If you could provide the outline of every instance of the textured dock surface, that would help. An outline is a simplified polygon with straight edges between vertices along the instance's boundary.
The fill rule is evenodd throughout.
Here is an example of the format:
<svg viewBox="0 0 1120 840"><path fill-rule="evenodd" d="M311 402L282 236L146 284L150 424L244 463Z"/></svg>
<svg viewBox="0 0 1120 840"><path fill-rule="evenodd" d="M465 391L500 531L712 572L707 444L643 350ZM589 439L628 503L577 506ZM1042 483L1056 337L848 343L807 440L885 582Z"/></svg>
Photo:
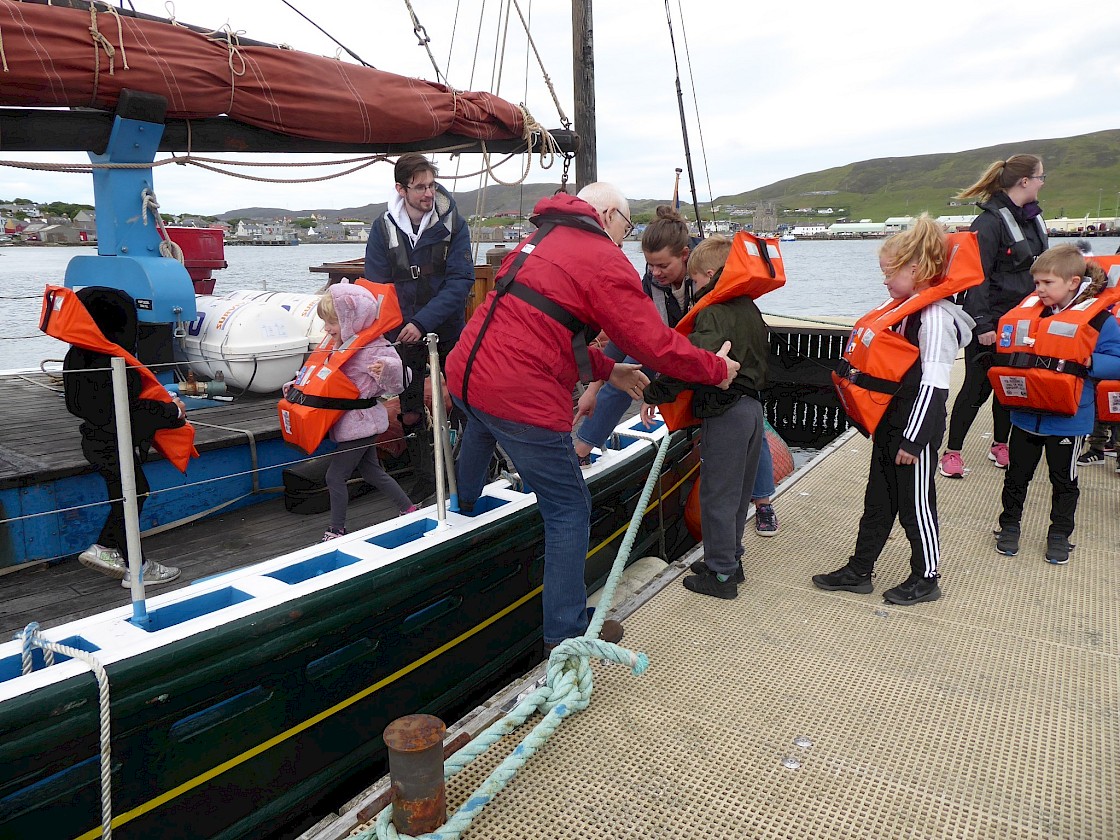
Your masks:
<svg viewBox="0 0 1120 840"><path fill-rule="evenodd" d="M639 678L618 666L596 665L591 707L569 719L468 830L466 838L611 838L869 838L1120 838L1120 570L1120 477L1113 461L1082 469L1075 552L1066 568L1043 561L1050 493L1043 466L1030 487L1019 557L997 555L992 538L1003 474L988 461L990 411L982 410L963 451L970 471L964 480L937 479L943 552L941 601L905 608L884 604L880 593L908 575L908 543L897 526L877 567L874 594L821 593L809 576L841 566L853 547L871 446L859 436L849 437L781 494L776 503L782 531L772 540L746 534L746 582L737 601L722 601L693 594L681 587L682 566L671 567L651 588L657 591L627 617L625 646L648 653L652 666ZM527 726L451 781L448 806L456 807L523 734Z"/></svg>

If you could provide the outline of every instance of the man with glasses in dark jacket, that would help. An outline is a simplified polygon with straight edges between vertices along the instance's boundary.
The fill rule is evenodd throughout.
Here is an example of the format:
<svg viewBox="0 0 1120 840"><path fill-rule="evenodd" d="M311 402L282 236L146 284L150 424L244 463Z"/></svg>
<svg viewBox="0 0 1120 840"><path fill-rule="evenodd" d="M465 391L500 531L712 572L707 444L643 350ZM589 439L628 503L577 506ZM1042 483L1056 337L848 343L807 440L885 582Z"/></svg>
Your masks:
<svg viewBox="0 0 1120 840"><path fill-rule="evenodd" d="M424 406L424 381L426 374L427 352L424 340L427 333L437 333L441 368L464 327L466 301L475 280L468 225L459 214L453 197L437 182L437 167L422 155L413 152L401 156L394 167L395 195L384 214L372 225L365 256L365 277L372 282L391 282L395 285L404 321L398 332L389 334L411 376L400 398L401 420L415 477L409 496L418 504L435 492L433 437Z"/></svg>

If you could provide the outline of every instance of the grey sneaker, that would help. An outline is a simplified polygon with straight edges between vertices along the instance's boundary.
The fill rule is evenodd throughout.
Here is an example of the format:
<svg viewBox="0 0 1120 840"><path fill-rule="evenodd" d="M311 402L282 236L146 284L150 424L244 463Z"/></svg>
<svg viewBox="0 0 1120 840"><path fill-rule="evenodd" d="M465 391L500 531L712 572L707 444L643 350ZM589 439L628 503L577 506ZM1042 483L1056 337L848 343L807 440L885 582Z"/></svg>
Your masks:
<svg viewBox="0 0 1120 840"><path fill-rule="evenodd" d="M996 548L997 552L1006 556L1017 556L1019 549L1020 531L1018 526L1011 526L1009 525L993 531L996 538Z"/></svg>
<svg viewBox="0 0 1120 840"><path fill-rule="evenodd" d="M1070 553L1075 546L1069 542L1068 538L1062 535L1048 535L1047 546L1045 557L1047 562L1054 565L1068 565Z"/></svg>
<svg viewBox="0 0 1120 840"><path fill-rule="evenodd" d="M141 580L146 587L159 585L171 582L180 576L181 570L176 567L167 567L155 561L148 561L143 564L141 571ZM126 567L121 584L123 588L130 588L131 583L130 576Z"/></svg>
<svg viewBox="0 0 1120 840"><path fill-rule="evenodd" d="M80 554L78 558L81 564L89 568L116 579L122 578L127 573L127 564L119 550L107 548L98 544L94 544Z"/></svg>

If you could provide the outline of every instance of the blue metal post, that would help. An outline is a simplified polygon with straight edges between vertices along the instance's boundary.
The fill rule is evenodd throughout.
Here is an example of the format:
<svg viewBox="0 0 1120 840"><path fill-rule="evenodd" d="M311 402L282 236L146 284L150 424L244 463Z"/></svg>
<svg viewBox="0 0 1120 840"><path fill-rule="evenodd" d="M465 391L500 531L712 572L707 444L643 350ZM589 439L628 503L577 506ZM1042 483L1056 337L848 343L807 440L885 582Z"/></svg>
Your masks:
<svg viewBox="0 0 1120 840"><path fill-rule="evenodd" d="M159 255L161 238L153 216L158 210L144 207L144 193L154 194L152 169L148 168L122 169L94 169L94 181L98 254L77 256L70 260L65 275L65 285L71 289L97 285L121 289L136 301L139 320L146 323L175 323L192 321L196 315L193 283L185 267L174 259ZM125 118L118 115L115 119L105 153L89 153L93 164L150 163L154 161L163 130L163 124Z"/></svg>

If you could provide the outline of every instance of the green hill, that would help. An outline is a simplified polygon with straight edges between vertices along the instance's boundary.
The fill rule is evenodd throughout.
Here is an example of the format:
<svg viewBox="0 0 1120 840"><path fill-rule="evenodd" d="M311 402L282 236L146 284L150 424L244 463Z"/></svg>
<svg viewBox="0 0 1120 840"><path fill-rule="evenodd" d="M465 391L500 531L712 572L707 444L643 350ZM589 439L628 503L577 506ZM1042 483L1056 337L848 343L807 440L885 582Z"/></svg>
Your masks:
<svg viewBox="0 0 1120 840"><path fill-rule="evenodd" d="M880 222L889 216L915 215L924 210L935 216L954 212L950 203L957 192L974 183L991 162L1019 153L1039 154L1049 178L1039 198L1047 218L1094 216L1099 212L1112 217L1120 197L1120 130L1110 130L1072 137L1019 142L959 152L869 160L797 176L752 191L716 198L715 205L754 205L760 202L773 202L780 218L781 209L844 207L844 215L852 219L869 218Z"/></svg>

